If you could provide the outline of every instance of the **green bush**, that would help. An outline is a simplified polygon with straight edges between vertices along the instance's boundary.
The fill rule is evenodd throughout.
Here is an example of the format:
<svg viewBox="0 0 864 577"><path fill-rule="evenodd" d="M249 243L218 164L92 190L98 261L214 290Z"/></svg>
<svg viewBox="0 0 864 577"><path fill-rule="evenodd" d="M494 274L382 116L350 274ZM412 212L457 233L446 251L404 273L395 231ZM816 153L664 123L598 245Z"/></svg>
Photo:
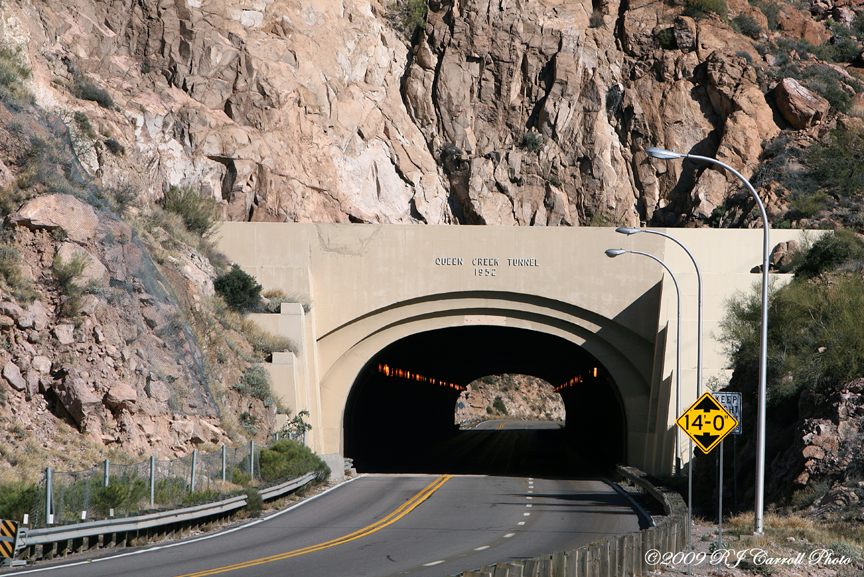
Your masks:
<svg viewBox="0 0 864 577"><path fill-rule="evenodd" d="M98 103L102 108L111 109L115 103L106 90L100 88L91 83L79 78L74 84L72 90L73 95L80 99L85 100L94 101Z"/></svg>
<svg viewBox="0 0 864 577"><path fill-rule="evenodd" d="M24 86L23 82L30 78L31 73L20 48L15 48L5 43L0 43L0 99L14 110L20 111L26 106L34 102L35 98Z"/></svg>
<svg viewBox="0 0 864 577"><path fill-rule="evenodd" d="M36 502L38 489L36 485L27 484L22 482L12 482L3 484L0 488L0 519L12 520L22 522L24 514L33 514L33 507Z"/></svg>
<svg viewBox="0 0 864 577"><path fill-rule="evenodd" d="M864 130L853 128L847 129L840 127L830 132L826 138L812 146L808 152L807 162L812 168L812 178L821 183L823 189L828 192L845 196L851 196L864 194Z"/></svg>
<svg viewBox="0 0 864 577"><path fill-rule="evenodd" d="M542 147L545 141L545 136L533 131L528 131L523 134L520 144L520 146L530 152L536 152Z"/></svg>
<svg viewBox="0 0 864 577"><path fill-rule="evenodd" d="M492 406L494 410L501 414L505 415L509 414L503 400L500 396L496 396L493 401L493 405Z"/></svg>
<svg viewBox="0 0 864 577"><path fill-rule="evenodd" d="M266 406L271 406L274 401L272 394L269 372L263 364L256 364L247 369L240 381L233 386L234 389L242 394L263 400ZM254 421L250 424L254 427Z"/></svg>
<svg viewBox="0 0 864 577"><path fill-rule="evenodd" d="M108 138L103 141L105 146L112 154L116 156L120 156L125 154L125 148L119 142L112 138Z"/></svg>
<svg viewBox="0 0 864 577"><path fill-rule="evenodd" d="M259 517L263 509L263 499L257 489L249 487L246 491L247 500L246 511L250 517Z"/></svg>
<svg viewBox="0 0 864 577"><path fill-rule="evenodd" d="M387 6L388 10L393 18L400 24L403 31L412 36L417 29L424 29L426 25L426 16L428 9L427 4L427 0L398 0L391 3Z"/></svg>
<svg viewBox="0 0 864 577"><path fill-rule="evenodd" d="M291 440L282 440L275 443L266 449L262 449L260 455L260 469L262 479L267 482L273 482L302 475L313 471L319 481L326 479L331 472L328 466L308 448Z"/></svg>
<svg viewBox="0 0 864 577"><path fill-rule="evenodd" d="M257 283L253 277L242 270L238 265L234 264L229 272L218 277L214 281L214 291L220 295L229 307L237 311L241 312L256 308L259 304L261 299L261 285Z"/></svg>
<svg viewBox="0 0 864 577"><path fill-rule="evenodd" d="M182 218L187 230L203 237L210 233L216 224L216 218L219 207L215 199L203 196L189 186L179 187L172 186L165 195L164 204L164 210L178 214Z"/></svg>
<svg viewBox="0 0 864 577"><path fill-rule="evenodd" d="M98 515L107 516L111 509L115 509L115 514L122 511L127 512L137 511L145 498L149 496L149 490L148 483L143 479L135 477L111 475L108 486L97 486L92 488L90 506Z"/></svg>
<svg viewBox="0 0 864 577"><path fill-rule="evenodd" d="M864 244L850 232L842 231L820 238L806 253L795 271L795 279L790 283L772 293L768 313L768 396L771 403L779 403L792 398L804 389L829 390L864 374L864 286L859 273L864 257ZM721 336L735 368L752 367L758 363L760 344L761 299L757 290L748 295L741 295L727 303L727 313L721 324Z"/></svg>
<svg viewBox="0 0 864 577"><path fill-rule="evenodd" d="M707 17L710 13L714 13L721 17L725 16L727 9L725 0L686 0L684 14L695 19L701 19Z"/></svg>
<svg viewBox="0 0 864 577"><path fill-rule="evenodd" d="M731 19L731 24L736 31L753 39L758 39L762 31L761 27L753 17L744 14L740 14Z"/></svg>
<svg viewBox="0 0 864 577"><path fill-rule="evenodd" d="M63 294L69 296L80 292L81 288L76 281L80 279L83 272L87 265L87 258L81 254L75 254L69 261L64 261L58 253L53 260L53 272L59 283Z"/></svg>
<svg viewBox="0 0 864 577"><path fill-rule="evenodd" d="M795 270L795 279L809 279L824 273L847 267L849 265L855 266L864 260L864 245L850 230L841 230L823 236L810 247Z"/></svg>
<svg viewBox="0 0 864 577"><path fill-rule="evenodd" d="M92 140L96 139L97 135L90 122L88 116L84 113L79 111L74 113L73 118L75 124L82 133Z"/></svg>
<svg viewBox="0 0 864 577"><path fill-rule="evenodd" d="M7 244L0 244L0 279L3 285L5 285L19 301L29 302L35 299L35 291L31 282L24 274L21 268L21 257L19 251L15 248Z"/></svg>

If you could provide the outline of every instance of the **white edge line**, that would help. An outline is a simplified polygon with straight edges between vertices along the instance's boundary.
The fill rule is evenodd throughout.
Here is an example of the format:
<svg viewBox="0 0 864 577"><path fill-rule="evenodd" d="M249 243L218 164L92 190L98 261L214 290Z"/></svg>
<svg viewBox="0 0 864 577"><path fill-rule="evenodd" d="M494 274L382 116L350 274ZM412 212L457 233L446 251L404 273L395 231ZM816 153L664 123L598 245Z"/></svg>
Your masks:
<svg viewBox="0 0 864 577"><path fill-rule="evenodd" d="M339 484L294 505L263 518L233 528L190 540L176 542L165 545L160 545L126 553L68 564L63 564L50 567L38 568L14 572L18 575L64 569L127 557L145 553L153 552L199 542L222 536L251 527L274 518L290 511L364 476L363 474Z"/></svg>
<svg viewBox="0 0 864 577"><path fill-rule="evenodd" d="M445 563L445 560L440 560L428 563L427 563L422 566L426 567L429 567L444 563Z"/></svg>

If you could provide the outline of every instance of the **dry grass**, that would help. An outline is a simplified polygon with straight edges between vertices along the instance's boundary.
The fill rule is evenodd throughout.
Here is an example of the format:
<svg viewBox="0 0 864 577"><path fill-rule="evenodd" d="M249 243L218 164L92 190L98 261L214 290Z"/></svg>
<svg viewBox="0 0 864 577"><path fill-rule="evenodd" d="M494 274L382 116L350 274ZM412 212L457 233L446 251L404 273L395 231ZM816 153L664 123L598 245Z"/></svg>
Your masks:
<svg viewBox="0 0 864 577"><path fill-rule="evenodd" d="M752 536L747 539L748 546L767 546L774 541L781 541L791 537L798 541L806 540L811 543L836 544L840 543L860 549L864 546L864 527L859 523L851 523L810 517L805 514L779 514L775 512L769 512L764 515L763 523L764 533L760 536ZM746 535L753 532L753 512L745 512L725 520L727 529L731 534Z"/></svg>

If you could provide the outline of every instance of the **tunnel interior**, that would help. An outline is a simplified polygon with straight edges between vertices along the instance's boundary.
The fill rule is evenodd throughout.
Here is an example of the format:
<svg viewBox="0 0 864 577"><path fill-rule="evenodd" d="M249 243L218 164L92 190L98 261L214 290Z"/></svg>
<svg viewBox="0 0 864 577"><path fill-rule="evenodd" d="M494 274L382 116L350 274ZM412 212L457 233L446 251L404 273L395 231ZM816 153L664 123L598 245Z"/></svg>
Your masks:
<svg viewBox="0 0 864 577"><path fill-rule="evenodd" d="M608 371L588 351L565 339L537 331L501 326L460 326L417 333L393 343L374 356L360 372L347 399L344 416L344 455L352 459L358 472L442 473L573 476L607 471L626 458L625 417L618 390ZM460 430L454 423L454 407L464 386L482 376L512 373L534 376L553 384L564 402L567 418L564 427L546 423L543 428L516 430Z"/></svg>

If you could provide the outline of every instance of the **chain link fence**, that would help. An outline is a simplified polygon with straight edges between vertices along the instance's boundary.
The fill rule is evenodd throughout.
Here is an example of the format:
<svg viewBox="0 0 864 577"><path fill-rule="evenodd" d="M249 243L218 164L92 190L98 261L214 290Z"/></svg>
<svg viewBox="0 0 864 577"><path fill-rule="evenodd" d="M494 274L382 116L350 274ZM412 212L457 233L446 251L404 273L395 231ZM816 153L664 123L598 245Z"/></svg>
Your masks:
<svg viewBox="0 0 864 577"><path fill-rule="evenodd" d="M85 520L129 516L148 510L172 509L177 507L219 499L226 493L235 493L262 482L260 466L261 449L253 442L246 446L233 448L224 447L218 452L206 454L193 453L181 458L170 460L150 460L128 465L114 464L107 460L102 464L82 471L59 472L47 468L28 519L33 528Z"/></svg>

